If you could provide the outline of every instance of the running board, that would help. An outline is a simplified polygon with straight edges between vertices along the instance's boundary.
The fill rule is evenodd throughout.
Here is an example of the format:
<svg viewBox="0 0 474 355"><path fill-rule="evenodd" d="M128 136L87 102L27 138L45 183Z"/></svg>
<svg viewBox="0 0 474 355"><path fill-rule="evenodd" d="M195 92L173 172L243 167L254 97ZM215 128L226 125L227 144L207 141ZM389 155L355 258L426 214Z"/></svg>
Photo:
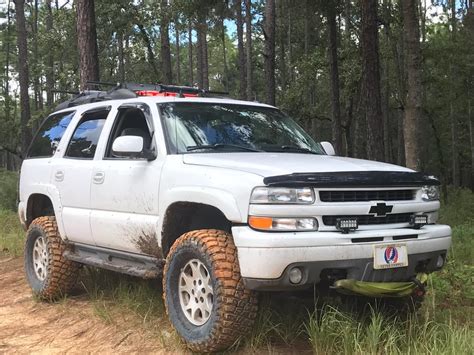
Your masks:
<svg viewBox="0 0 474 355"><path fill-rule="evenodd" d="M66 250L63 255L66 259L87 265L105 269L146 279L156 278L162 275L164 261L154 257L125 252L87 245L71 243L69 250Z"/></svg>

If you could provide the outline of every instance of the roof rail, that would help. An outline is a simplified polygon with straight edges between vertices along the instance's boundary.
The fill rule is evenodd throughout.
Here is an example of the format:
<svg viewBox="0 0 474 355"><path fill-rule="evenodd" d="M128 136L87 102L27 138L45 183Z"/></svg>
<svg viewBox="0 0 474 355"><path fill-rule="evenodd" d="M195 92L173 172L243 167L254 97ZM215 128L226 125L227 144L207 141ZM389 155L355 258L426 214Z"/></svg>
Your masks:
<svg viewBox="0 0 474 355"><path fill-rule="evenodd" d="M89 81L88 84L95 87L112 86L113 88L107 91L99 90L86 90L82 92L62 91L54 91L76 95L69 99L59 104L55 109L58 110L94 102L133 98L141 96L155 96L196 97L217 96L219 95L226 96L230 93L216 91L206 90L195 87L157 84L123 83L114 84L116 83L93 81Z"/></svg>

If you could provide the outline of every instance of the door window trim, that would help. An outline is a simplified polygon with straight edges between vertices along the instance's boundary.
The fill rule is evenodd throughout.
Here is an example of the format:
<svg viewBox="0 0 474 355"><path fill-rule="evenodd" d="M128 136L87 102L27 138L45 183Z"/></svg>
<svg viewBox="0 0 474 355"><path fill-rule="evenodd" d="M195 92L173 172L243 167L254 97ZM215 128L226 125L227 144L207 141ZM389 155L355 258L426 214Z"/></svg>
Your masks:
<svg viewBox="0 0 474 355"><path fill-rule="evenodd" d="M93 114L99 112L108 112L104 119L106 121L109 114L113 106L108 105L106 106L102 106L93 108L83 112L80 115L80 117L76 125L75 125L71 135L70 134L69 140L64 150L62 158L65 159L92 161L96 159L97 149L94 153L94 156L91 158L79 157L75 157L67 156L68 150L75 133L78 127L84 122L85 122L84 118L86 115ZM99 142L102 133L102 129L98 141Z"/></svg>
<svg viewBox="0 0 474 355"><path fill-rule="evenodd" d="M102 160L113 161L148 161L148 159L143 157L131 158L133 157L110 157L106 155L111 151L113 142L112 138L119 123L118 120L122 110L131 108L138 109L143 113L151 138L150 149L157 151L157 146L155 138L156 132L153 122L151 111L149 105L142 102L138 102L136 103L125 103L121 105L117 108L117 113L113 119L114 121L110 130L107 139L107 143L105 149L103 153Z"/></svg>

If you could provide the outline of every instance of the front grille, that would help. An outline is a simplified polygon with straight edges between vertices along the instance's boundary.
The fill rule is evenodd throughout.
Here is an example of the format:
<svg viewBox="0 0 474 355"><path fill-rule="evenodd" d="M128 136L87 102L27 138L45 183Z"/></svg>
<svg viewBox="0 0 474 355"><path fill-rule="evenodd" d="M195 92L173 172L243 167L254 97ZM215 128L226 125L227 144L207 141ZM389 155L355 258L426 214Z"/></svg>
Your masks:
<svg viewBox="0 0 474 355"><path fill-rule="evenodd" d="M369 225L390 224L405 223L409 223L412 213L403 213L399 214L389 214L383 217L376 217L372 215L355 215L347 216L337 215L323 216L323 223L328 226L335 226L338 218L357 218L359 225Z"/></svg>
<svg viewBox="0 0 474 355"><path fill-rule="evenodd" d="M350 191L336 190L331 191L320 191L319 193L321 201L326 202L347 202L370 201L398 201L413 200L415 197L415 190L356 190Z"/></svg>

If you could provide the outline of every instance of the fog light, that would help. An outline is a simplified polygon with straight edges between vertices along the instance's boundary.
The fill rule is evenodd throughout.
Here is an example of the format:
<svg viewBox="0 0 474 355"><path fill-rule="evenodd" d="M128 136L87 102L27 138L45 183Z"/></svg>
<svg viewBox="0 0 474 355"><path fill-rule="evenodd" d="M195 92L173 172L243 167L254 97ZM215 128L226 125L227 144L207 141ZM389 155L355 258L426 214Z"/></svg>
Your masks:
<svg viewBox="0 0 474 355"><path fill-rule="evenodd" d="M425 225L428 224L428 216L425 214L422 214L418 215L412 215L410 219L410 225L417 229L420 228Z"/></svg>
<svg viewBox="0 0 474 355"><path fill-rule="evenodd" d="M293 267L289 272L289 279L292 284L297 284L301 282L303 277L301 269L297 267Z"/></svg>
<svg viewBox="0 0 474 355"><path fill-rule="evenodd" d="M357 218L338 218L336 221L336 229L343 232L344 233L348 233L349 231L358 229L358 222Z"/></svg>
<svg viewBox="0 0 474 355"><path fill-rule="evenodd" d="M437 259L436 266L437 268L441 269L443 267L444 263L444 257L441 255L439 255Z"/></svg>

